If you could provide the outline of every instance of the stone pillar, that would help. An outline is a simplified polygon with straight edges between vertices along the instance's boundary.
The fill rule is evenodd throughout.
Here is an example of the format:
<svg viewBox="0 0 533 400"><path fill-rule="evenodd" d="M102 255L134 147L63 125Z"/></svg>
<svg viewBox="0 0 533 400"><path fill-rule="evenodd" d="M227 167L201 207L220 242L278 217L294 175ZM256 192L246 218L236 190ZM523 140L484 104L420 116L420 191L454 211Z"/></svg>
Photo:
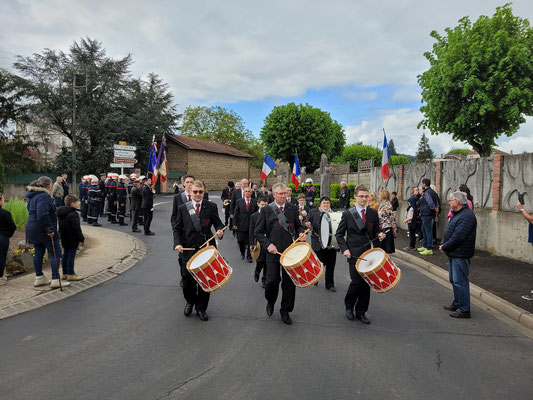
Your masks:
<svg viewBox="0 0 533 400"><path fill-rule="evenodd" d="M399 165L398 168L398 200L401 201L403 200L403 165Z"/></svg>
<svg viewBox="0 0 533 400"><path fill-rule="evenodd" d="M442 172L443 162L439 161L435 163L436 165L436 174L435 181L436 191L440 198L442 198L442 192L441 194L442 184Z"/></svg>
<svg viewBox="0 0 533 400"><path fill-rule="evenodd" d="M495 154L493 161L493 170L492 193L492 197L493 201L492 210L495 211L499 211L501 208L501 177L503 161L503 156L500 154Z"/></svg>
<svg viewBox="0 0 533 400"><path fill-rule="evenodd" d="M331 178L330 173L330 169L328 165L328 160L326 155L322 154L321 158L320 167L320 197L330 197L330 182Z"/></svg>

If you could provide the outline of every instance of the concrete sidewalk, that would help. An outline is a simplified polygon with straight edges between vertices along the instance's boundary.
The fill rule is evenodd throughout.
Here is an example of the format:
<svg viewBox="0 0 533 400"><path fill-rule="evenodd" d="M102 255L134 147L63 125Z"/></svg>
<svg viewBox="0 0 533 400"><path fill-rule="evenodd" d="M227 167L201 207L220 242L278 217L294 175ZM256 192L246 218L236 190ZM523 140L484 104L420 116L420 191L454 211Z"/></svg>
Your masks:
<svg viewBox="0 0 533 400"><path fill-rule="evenodd" d="M9 279L6 285L0 286L0 319L7 318L68 297L102 283L115 277L135 265L146 253L146 247L142 241L128 234L109 229L83 225L83 232L86 239L85 245L76 257L75 264L75 272L85 279L71 283L70 287L64 287L62 292L58 289L50 289L49 285L38 287L33 287L35 276L32 268L30 273ZM43 270L45 276L50 280L51 276L50 266Z"/></svg>

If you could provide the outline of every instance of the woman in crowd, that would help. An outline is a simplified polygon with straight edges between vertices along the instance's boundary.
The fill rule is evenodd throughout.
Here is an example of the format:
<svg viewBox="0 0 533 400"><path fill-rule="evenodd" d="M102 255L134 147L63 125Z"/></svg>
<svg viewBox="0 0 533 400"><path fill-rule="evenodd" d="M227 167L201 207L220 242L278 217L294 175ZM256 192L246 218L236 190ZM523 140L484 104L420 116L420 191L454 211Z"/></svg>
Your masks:
<svg viewBox="0 0 533 400"><path fill-rule="evenodd" d="M394 239L397 235L397 227L396 220L392 205L390 201L390 193L386 190L382 190L380 193L380 204L378 210L378 215L381 229L386 235L385 239L380 242L380 246L386 253L390 254L395 252L395 248Z"/></svg>
<svg viewBox="0 0 533 400"><path fill-rule="evenodd" d="M372 192L370 192L370 200L368 206L372 208L377 211L378 211L380 205L377 201L377 198L376 193Z"/></svg>
<svg viewBox="0 0 533 400"><path fill-rule="evenodd" d="M466 184L462 184L457 187L457 190L466 193L467 197L467 204L470 209L473 210L473 197L470 192L470 190ZM449 222L452 217L452 210L451 207L447 216Z"/></svg>

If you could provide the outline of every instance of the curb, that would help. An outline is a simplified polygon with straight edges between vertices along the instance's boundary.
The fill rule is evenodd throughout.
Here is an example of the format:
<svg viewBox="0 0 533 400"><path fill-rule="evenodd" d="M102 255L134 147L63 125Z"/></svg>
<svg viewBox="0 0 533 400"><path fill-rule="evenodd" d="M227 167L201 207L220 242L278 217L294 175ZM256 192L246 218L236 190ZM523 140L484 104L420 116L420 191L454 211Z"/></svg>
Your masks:
<svg viewBox="0 0 533 400"><path fill-rule="evenodd" d="M26 299L0 308L0 320L4 319L68 298L86 290L106 282L114 278L133 267L146 255L147 249L145 244L140 240L130 235L127 235L132 237L135 247L132 252L118 263L104 270L85 278L80 281L71 282L70 286L63 288L63 291L58 290L54 290L39 294L29 299Z"/></svg>
<svg viewBox="0 0 533 400"><path fill-rule="evenodd" d="M471 297L476 299L485 305L499 312L519 324L533 335L533 314L507 301L470 282L470 293ZM433 279L451 289L451 285L449 281L449 276L447 272L441 268L429 262L402 251L397 250L393 257L414 265L415 269L419 268L429 273Z"/></svg>

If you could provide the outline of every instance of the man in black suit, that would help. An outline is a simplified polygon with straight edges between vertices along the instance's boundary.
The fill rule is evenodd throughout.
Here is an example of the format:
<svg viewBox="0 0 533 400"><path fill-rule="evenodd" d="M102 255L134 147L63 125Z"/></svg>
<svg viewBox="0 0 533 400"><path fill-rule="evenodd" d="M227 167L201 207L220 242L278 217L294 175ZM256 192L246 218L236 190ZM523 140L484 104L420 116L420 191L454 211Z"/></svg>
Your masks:
<svg viewBox="0 0 533 400"><path fill-rule="evenodd" d="M268 206L263 208L254 232L261 245L267 252L267 280L265 294L267 300L266 313L271 317L278 295L280 281L282 289L282 296L280 312L282 321L287 324L292 323L289 313L293 311L295 299L295 285L280 263L280 253L287 249L297 236L300 241L305 241L307 235L303 234L304 229L298 217L297 207L287 202L287 188L284 184L278 183L272 186L275 201Z"/></svg>
<svg viewBox="0 0 533 400"><path fill-rule="evenodd" d="M356 207L350 210L343 212L342 217L336 232L336 238L342 253L348 260L351 280L345 299L346 313L346 317L350 320L358 319L365 324L369 324L370 321L365 314L368 309L370 297L370 287L357 271L355 265L358 257L367 250L371 248L370 241L378 238L382 241L385 237L385 233L379 232L379 221L377 211L371 208L366 206L371 194L366 187L358 185L353 193L356 200ZM356 312L354 317L354 307Z"/></svg>
<svg viewBox="0 0 533 400"><path fill-rule="evenodd" d="M214 226L217 230L216 235L220 240L224 234L223 230L224 226L218 215L218 210L216 204L204 199L205 187L202 181L194 181L192 185L192 201L182 205L178 208L177 217L173 225L174 243L174 249L183 255L182 275L184 279L183 291L186 302L184 312L185 316L190 316L194 307L196 308L197 314L202 321L208 321L208 316L206 310L208 305L210 294L204 291L198 284L194 278L186 268L186 265L189 260L212 235L211 227ZM184 248L192 248L195 250L184 250ZM214 238L211 244L215 244Z"/></svg>
<svg viewBox="0 0 533 400"><path fill-rule="evenodd" d="M250 219L249 238L248 242L251 250L256 243L255 228L260 217L261 209L268 205L268 201L266 196L260 195L257 200L258 211L251 215ZM263 272L262 279L262 287L265 288L266 286L266 249L261 246L260 255L259 256L256 261L256 267L254 273L254 278L255 282L258 282L262 270ZM258 241L257 245L261 245Z"/></svg>
<svg viewBox="0 0 533 400"><path fill-rule="evenodd" d="M243 192L244 194L244 198L238 199L234 209L233 227L237 232L237 239L241 254L241 259L245 259L245 251L246 253L246 258L249 263L253 262L250 252L249 243L250 215L257 211L257 201L251 197L252 195L252 190L250 187L246 187Z"/></svg>
<svg viewBox="0 0 533 400"><path fill-rule="evenodd" d="M144 235L155 235L150 229L151 222L153 217L153 202L154 194L153 190L151 186L151 178L147 178L142 188L141 193L142 197L141 208L143 212L144 218Z"/></svg>
<svg viewBox="0 0 533 400"><path fill-rule="evenodd" d="M230 214L230 218L233 218L234 214L234 208L236 203L238 199L240 199L244 197L244 189L248 187L249 187L249 183L248 179L244 178L240 180L240 188L235 188L237 189L233 191L231 195ZM252 198L255 198L255 195L252 191Z"/></svg>
<svg viewBox="0 0 533 400"><path fill-rule="evenodd" d="M341 181L340 185L341 187L341 191L339 197L339 207L342 211L346 210L350 208L350 203L349 205L350 199L350 191L348 187L347 186L345 181Z"/></svg>
<svg viewBox="0 0 533 400"><path fill-rule="evenodd" d="M221 199L223 202L223 206L225 213L225 226L226 224L227 226L230 221L230 215L231 195L234 190L234 182L230 181L228 181L227 185L228 187L223 190L221 195Z"/></svg>
<svg viewBox="0 0 533 400"><path fill-rule="evenodd" d="M287 190L288 191L287 196L287 202L291 203L292 204L297 207L299 204L297 198L293 197L292 196L292 190L289 186Z"/></svg>
<svg viewBox="0 0 533 400"><path fill-rule="evenodd" d="M319 207L311 209L309 213L308 221L305 225L309 228L312 228L313 232L311 236L311 247L325 267L325 285L326 289L336 293L336 289L334 285L334 273L336 261L336 256L337 250L334 248L323 248L320 238L321 230L321 221L324 213L328 213L332 211L330 205L330 198L325 196L320 199Z"/></svg>

